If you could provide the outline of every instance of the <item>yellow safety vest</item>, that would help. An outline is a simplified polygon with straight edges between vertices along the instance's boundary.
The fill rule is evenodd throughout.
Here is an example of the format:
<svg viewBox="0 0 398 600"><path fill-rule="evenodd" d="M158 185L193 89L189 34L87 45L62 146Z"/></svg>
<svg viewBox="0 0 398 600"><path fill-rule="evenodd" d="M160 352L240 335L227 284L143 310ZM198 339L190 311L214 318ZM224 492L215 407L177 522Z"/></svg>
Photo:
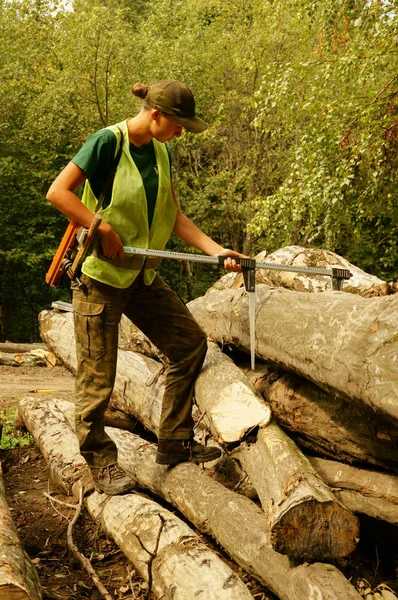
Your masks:
<svg viewBox="0 0 398 600"><path fill-rule="evenodd" d="M163 250L174 228L177 212L177 208L173 200L171 188L169 155L164 144L153 139L159 174L159 181L157 199L151 227L149 227L146 195L142 178L130 154L127 121L108 127L116 134L119 145L120 137L119 127L123 134L123 148L114 179L111 201L107 207L99 212L105 222L110 224L120 237L124 246L131 246L141 248ZM83 264L82 272L92 278L103 283L119 288L127 288L135 279L141 270L117 266L110 261L102 260L97 256L89 255ZM88 180L86 180L82 200L82 203L94 212L97 200L92 191ZM155 271L147 268L144 272L144 283L150 286L155 276Z"/></svg>

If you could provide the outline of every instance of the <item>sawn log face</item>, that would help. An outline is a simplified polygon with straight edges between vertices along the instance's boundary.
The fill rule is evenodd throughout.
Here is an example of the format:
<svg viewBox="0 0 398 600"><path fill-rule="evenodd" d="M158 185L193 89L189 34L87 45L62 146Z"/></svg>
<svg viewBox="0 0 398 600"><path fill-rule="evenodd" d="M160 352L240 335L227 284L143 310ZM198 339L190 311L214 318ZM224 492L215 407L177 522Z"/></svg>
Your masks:
<svg viewBox="0 0 398 600"><path fill-rule="evenodd" d="M257 438L253 443L244 442L233 454L248 474L257 492L266 515L271 533L271 542L276 551L293 556L312 559L340 557L350 555L359 540L359 522L352 512L339 502L299 449L277 425L273 423L266 428L259 431Z"/></svg>

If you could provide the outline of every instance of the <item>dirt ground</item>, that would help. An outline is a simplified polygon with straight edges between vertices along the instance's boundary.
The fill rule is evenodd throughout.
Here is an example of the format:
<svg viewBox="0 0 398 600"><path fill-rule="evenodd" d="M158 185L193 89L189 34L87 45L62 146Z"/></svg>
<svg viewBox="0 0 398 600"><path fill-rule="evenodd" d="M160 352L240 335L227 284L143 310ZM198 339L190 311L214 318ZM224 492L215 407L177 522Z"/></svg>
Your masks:
<svg viewBox="0 0 398 600"><path fill-rule="evenodd" d="M74 514L74 510L53 502L44 495L51 493L58 499L71 504L71 498L62 496L52 490L48 481L46 464L37 447L33 444L26 447L17 447L12 450L0 450L0 459L3 467L7 498L21 541L37 569L43 590L43 598L50 600L88 599L97 600L101 597L90 577L73 556L67 545L67 526ZM144 582L113 541L105 536L84 510L73 530L74 542L82 553L89 558L112 598L119 599L155 599ZM336 561L336 565L354 585L359 585L364 578L372 589L383 582L398 592L398 528L372 519L361 517L361 540L357 548L350 557ZM14 367L0 366L0 412L15 406L23 396L37 394L69 400L73 399L74 381L73 377L62 365L51 368L39 367ZM226 561L245 582L256 600L277 600L275 596L251 578L236 565L217 547L207 538L207 542Z"/></svg>

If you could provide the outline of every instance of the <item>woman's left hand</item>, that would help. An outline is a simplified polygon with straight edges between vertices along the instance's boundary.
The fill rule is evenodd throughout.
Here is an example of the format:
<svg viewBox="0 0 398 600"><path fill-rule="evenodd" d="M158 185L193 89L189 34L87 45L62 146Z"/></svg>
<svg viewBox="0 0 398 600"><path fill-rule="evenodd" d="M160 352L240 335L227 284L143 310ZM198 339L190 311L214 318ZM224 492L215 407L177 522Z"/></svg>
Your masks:
<svg viewBox="0 0 398 600"><path fill-rule="evenodd" d="M218 252L218 256L226 256L224 263L224 268L229 272L242 272L242 268L234 259L234 257L247 258L251 258L246 255L239 253L229 249L224 248L222 251Z"/></svg>

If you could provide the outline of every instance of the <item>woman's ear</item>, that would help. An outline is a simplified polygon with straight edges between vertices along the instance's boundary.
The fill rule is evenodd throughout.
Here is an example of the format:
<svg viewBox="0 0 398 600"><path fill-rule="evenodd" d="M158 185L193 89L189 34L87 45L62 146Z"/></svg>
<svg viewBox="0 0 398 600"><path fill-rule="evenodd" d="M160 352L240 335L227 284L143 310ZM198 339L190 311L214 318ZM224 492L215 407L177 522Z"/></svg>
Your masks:
<svg viewBox="0 0 398 600"><path fill-rule="evenodd" d="M152 119L156 121L159 117L160 115L160 111L156 108L152 108L151 115Z"/></svg>

